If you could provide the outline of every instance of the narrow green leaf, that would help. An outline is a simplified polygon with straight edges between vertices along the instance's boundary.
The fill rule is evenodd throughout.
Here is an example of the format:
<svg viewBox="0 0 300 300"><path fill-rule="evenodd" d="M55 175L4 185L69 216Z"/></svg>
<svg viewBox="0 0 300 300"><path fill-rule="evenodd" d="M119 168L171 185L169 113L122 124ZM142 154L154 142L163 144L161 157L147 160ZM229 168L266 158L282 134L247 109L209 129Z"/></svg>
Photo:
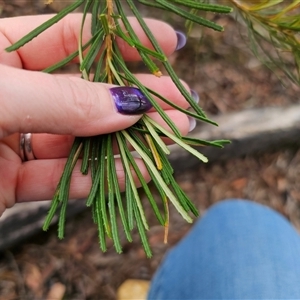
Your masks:
<svg viewBox="0 0 300 300"><path fill-rule="evenodd" d="M168 58L164 55L162 55L162 54L152 50L138 43L135 43L135 48L161 61L166 61L167 59Z"/></svg>
<svg viewBox="0 0 300 300"><path fill-rule="evenodd" d="M127 129L131 136L137 144L148 157L155 163L155 159L153 154L151 150L146 147L146 141L141 140L138 134L137 134L131 129ZM170 163L163 163L163 169L158 171L161 173L162 177L166 184L169 184L169 180L168 176L173 173L173 169L170 167ZM160 159L165 160L163 159L167 156L166 155L160 148L161 147L157 147L157 151L158 151L160 155ZM161 190L160 192L161 194L165 194L163 190L163 188L162 190L159 184L156 188ZM156 177L153 175L151 175L151 178ZM148 171L152 174L149 170L148 168ZM155 144L155 140L153 140L154 142ZM166 157L166 161L168 161L167 159Z"/></svg>
<svg viewBox="0 0 300 300"><path fill-rule="evenodd" d="M127 171L125 174L125 196L127 208L127 214L129 229L132 230L133 230L134 226L133 211L133 205L134 193L133 193L129 177ZM124 164L123 165L124 167Z"/></svg>
<svg viewBox="0 0 300 300"><path fill-rule="evenodd" d="M157 144L157 150L160 156L160 158L162 162L163 167L161 171L161 173L167 185L168 184L170 183L170 177L173 176L174 171L166 155L165 154Z"/></svg>
<svg viewBox="0 0 300 300"><path fill-rule="evenodd" d="M58 190L59 195L59 199L62 201L68 198L69 189L70 179L72 172L81 153L82 147L82 138L78 137L76 137L74 141L64 169L63 173L61 177L61 182L59 192Z"/></svg>
<svg viewBox="0 0 300 300"><path fill-rule="evenodd" d="M107 18L107 15L104 13L100 15L99 18L103 28L105 35L109 35L111 34Z"/></svg>
<svg viewBox="0 0 300 300"><path fill-rule="evenodd" d="M49 229L51 222L52 221L55 214L60 203L59 199L59 195L58 192L56 191L54 196L51 202L51 205L46 218L43 225L43 230L46 231ZM60 184L58 184L57 190L59 189Z"/></svg>
<svg viewBox="0 0 300 300"><path fill-rule="evenodd" d="M139 40L137 35L133 29L130 22L129 21L127 16L124 11L121 3L119 2L121 1L115 1L116 6L121 17L123 23L128 33L131 38L132 39L138 43L136 44L141 44ZM142 51L137 48L142 60L148 68L152 74L156 74L160 73L160 71L158 67L153 61L146 53Z"/></svg>
<svg viewBox="0 0 300 300"><path fill-rule="evenodd" d="M131 237L129 228L128 223L126 219L125 213L122 202L121 195L119 187L119 183L116 172L115 160L113 156L112 156L110 160L111 176L114 189L114 191L116 198L122 223L123 225L124 231L128 241L132 241L132 237ZM111 143L109 146L112 147ZM117 136L117 132L115 135Z"/></svg>
<svg viewBox="0 0 300 300"><path fill-rule="evenodd" d="M218 124L215 122L207 118L206 116L204 117L202 112L201 110L201 115L193 113L192 111L184 109L173 102L164 97L158 93L151 89L147 88L147 89L150 93L156 97L157 97L172 107L192 117L210 124L217 126ZM196 102L194 101L193 101L194 103Z"/></svg>
<svg viewBox="0 0 300 300"><path fill-rule="evenodd" d="M156 0L157 2L158 3L167 8L168 10L173 12L178 15L184 18L200 25L202 25L217 31L223 31L224 29L223 27L213 22L196 15L192 14L173 5L163 0Z"/></svg>
<svg viewBox="0 0 300 300"><path fill-rule="evenodd" d="M100 42L103 41L104 36L104 32L102 29L101 31L97 33L96 37L89 50L88 51L87 55L84 58L80 65L80 70L82 71L85 69L89 70L94 62L95 59L98 54L103 43Z"/></svg>
<svg viewBox="0 0 300 300"><path fill-rule="evenodd" d="M192 108L201 116L205 117L206 118L205 114L202 110L193 99L190 94L183 85L182 83L173 69L169 61L165 61L163 62L162 62L166 70L174 83L178 89L185 98L189 103ZM163 52L153 34L140 14L139 11L134 4L135 3L131 0L126 0L129 5L133 13L137 19L140 25L144 31L156 51L163 54ZM130 81L130 76L129 79ZM180 136L179 134L178 137Z"/></svg>
<svg viewBox="0 0 300 300"><path fill-rule="evenodd" d="M172 178L173 170L169 161L168 161L164 152L158 147L157 149L160 154L163 161L163 170L161 170L162 177L166 184L169 184L170 180L170 175ZM160 182L156 177L156 176L152 171L150 167L146 164L145 165L155 186L161 198L161 199L165 199L166 195L163 189L160 184ZM138 135L134 133L134 130L130 129L126 129L130 131L130 135L142 150L151 158L152 154L150 150L146 147L145 143L143 143L142 139L141 141ZM168 212L169 211L165 210L165 214L166 218L164 219L163 224L164 226L166 221ZM164 207L166 210L166 207L164 203Z"/></svg>
<svg viewBox="0 0 300 300"><path fill-rule="evenodd" d="M78 54L80 65L81 65L84 59L83 54L83 32L84 26L86 19L87 15L92 4L94 0L86 0L85 6L84 6L80 29L78 42L78 46L79 56ZM89 81L89 70L84 69L80 72L82 72L82 76L85 80Z"/></svg>
<svg viewBox="0 0 300 300"><path fill-rule="evenodd" d="M168 61L164 62L163 63L169 75L178 89L188 102L193 109L194 109L196 113L203 117L203 121L213 124L213 125L217 125L216 123L212 121L207 118L204 112L200 107L194 100L191 95L189 91L186 90L186 89L176 74L171 65Z"/></svg>
<svg viewBox="0 0 300 300"><path fill-rule="evenodd" d="M103 220L104 227L107 235L108 235L108 237L112 238L111 230L110 225L108 220L106 204L106 199L105 190L106 192L105 186L106 182L105 181L106 176L105 175L106 158L107 140L107 135L103 135L101 139L101 146L98 159L99 159L100 176L99 181L99 187L100 209Z"/></svg>
<svg viewBox="0 0 300 300"><path fill-rule="evenodd" d="M138 210L137 203L133 201L133 208L134 214L136 221L137 226L145 252L148 258L152 257L152 252L149 245L145 230L145 228L141 219L141 216Z"/></svg>
<svg viewBox="0 0 300 300"><path fill-rule="evenodd" d="M146 115L145 114L145 118L147 118L150 123L151 123L163 133L177 144L195 156L205 163L208 162L208 159L202 154L193 148L186 144L180 139L166 130L152 119Z"/></svg>
<svg viewBox="0 0 300 300"><path fill-rule="evenodd" d="M101 169L99 166L96 171L95 177L93 179L92 185L91 189L87 198L86 205L88 207L90 207L94 202L94 201L99 193L99 182L101 179Z"/></svg>
<svg viewBox="0 0 300 300"><path fill-rule="evenodd" d="M120 242L119 234L118 232L117 219L115 209L115 189L112 174L112 172L115 172L115 169L112 169L112 162L111 162L114 158L112 151L111 135L107 135L107 149L106 154L107 158L106 161L107 183L108 197L108 207L110 218L112 237L117 254L118 253L122 253L122 248Z"/></svg>
<svg viewBox="0 0 300 300"><path fill-rule="evenodd" d="M197 146L211 146L220 148L224 148L224 146L231 143L229 140L220 140L208 141L200 139L188 137L183 137L182 140L186 143L190 145Z"/></svg>
<svg viewBox="0 0 300 300"><path fill-rule="evenodd" d="M68 6L53 17L41 25L39 26L28 34L12 45L5 49L6 51L11 52L17 50L24 45L29 42L34 38L36 37L44 31L59 21L64 17L73 11L80 6L86 0L78 0L72 4Z"/></svg>
<svg viewBox="0 0 300 300"><path fill-rule="evenodd" d="M98 30L99 22L99 18L100 6L101 8L100 3L102 1L94 1L93 8L92 6L92 11L91 16L92 14L91 29L92 35L94 35Z"/></svg>
<svg viewBox="0 0 300 300"><path fill-rule="evenodd" d="M170 154L170 151L166 145L163 141L159 136L152 125L149 122L146 118L142 118L142 120L149 131L152 137L156 142L164 153L166 154Z"/></svg>
<svg viewBox="0 0 300 300"><path fill-rule="evenodd" d="M89 166L90 152L91 138L87 138L85 139L84 139L82 143L83 143L83 154L81 168L81 172L83 175L87 175L88 173Z"/></svg>
<svg viewBox="0 0 300 300"><path fill-rule="evenodd" d="M92 139L91 148L91 155L90 166L92 181L96 179L95 178L97 171L99 167L98 153L100 148L100 143L101 139L97 136L95 136L90 139Z"/></svg>
<svg viewBox="0 0 300 300"><path fill-rule="evenodd" d="M164 191L166 195L170 200L173 204L177 210L187 222L192 222L192 220L188 214L187 214L174 195L163 180L160 175L156 168L151 160L145 153L137 144L126 131L122 130L122 133L126 138L132 146L138 153L149 167L159 182L161 187Z"/></svg>
<svg viewBox="0 0 300 300"><path fill-rule="evenodd" d="M152 50L146 47L134 40L124 33L119 23L117 23L116 28L113 32L116 35L123 39L129 46L136 48L141 51L151 56L160 60L160 61L164 61L167 59L165 55L162 54Z"/></svg>
<svg viewBox="0 0 300 300"><path fill-rule="evenodd" d="M97 215L96 206L95 202L94 202L91 207L92 217L92 221L93 219L94 224L97 224Z"/></svg>
<svg viewBox="0 0 300 300"><path fill-rule="evenodd" d="M120 74L117 70L118 68L113 62L109 60L108 63L113 74L116 82L117 82L117 84L121 86L125 86L125 84L119 75Z"/></svg>
<svg viewBox="0 0 300 300"><path fill-rule="evenodd" d="M137 164L136 163L132 154L129 150L126 145L126 142L118 132L117 134L117 138L120 151L121 155L121 157L126 156L134 170L142 186L147 197L156 216L159 222L163 225L164 221L161 215L156 203L148 186Z"/></svg>
<svg viewBox="0 0 300 300"><path fill-rule="evenodd" d="M265 9L269 7L271 7L280 3L284 1L282 0L274 0L270 1L264 1L264 3L259 3L259 1L257 5L250 6L248 7L249 11L253 10L254 11Z"/></svg>
<svg viewBox="0 0 300 300"><path fill-rule="evenodd" d="M133 177L132 172L130 168L130 164L127 158L126 154L124 150L124 147L121 146L124 144L119 144L121 145L120 150L122 153L121 157L123 162L124 162L123 165L124 166L130 182L131 186L132 192L134 195L134 199L137 204L139 211L141 215L141 219L143 222L144 226L148 231L149 227L144 214L144 210L136 187ZM120 136L119 139L120 141Z"/></svg>
<svg viewBox="0 0 300 300"><path fill-rule="evenodd" d="M131 182L130 175L128 175L132 173L127 171L130 170L130 164L128 160L125 151L126 147L127 149L126 141L126 139L124 144L124 139L122 139L122 137L119 132L116 132L116 136L121 159L124 171L125 171L125 196L127 208L128 222L129 228L131 231L134 227L133 216L133 202L135 198L134 191L133 193Z"/></svg>
<svg viewBox="0 0 300 300"><path fill-rule="evenodd" d="M159 4L152 2L144 0L138 0L138 2L144 5L153 7L161 9L167 10L166 8Z"/></svg>
<svg viewBox="0 0 300 300"><path fill-rule="evenodd" d="M230 7L217 4L211 4L201 3L193 1L187 0L172 0L172 2L177 3L190 8L194 8L198 10L205 11L213 12L218 13L228 13L232 12L232 8Z"/></svg>
<svg viewBox="0 0 300 300"><path fill-rule="evenodd" d="M98 230L98 235L99 243L100 247L103 252L106 252L107 248L106 246L105 231L105 227L103 221L101 209L101 197L96 198L95 207L96 205L95 212Z"/></svg>
<svg viewBox="0 0 300 300"><path fill-rule="evenodd" d="M190 211L197 217L199 214L198 210L185 193L177 183L173 176L170 181L170 183L173 189L181 203L186 209L187 212Z"/></svg>
<svg viewBox="0 0 300 300"><path fill-rule="evenodd" d="M66 214L67 207L68 201L68 197L65 199L64 199L61 205L59 217L58 226L58 237L59 239L63 239L64 237L65 228Z"/></svg>
<svg viewBox="0 0 300 300"><path fill-rule="evenodd" d="M96 64L96 68L93 80L95 82L106 82L106 80L105 80L107 75L103 71L104 61L106 52L104 49L101 54L97 63Z"/></svg>
<svg viewBox="0 0 300 300"><path fill-rule="evenodd" d="M59 62L43 70L43 72L47 73L51 73L60 68L66 65L76 58L79 54L79 51L77 50L71 54L67 57ZM82 46L83 50L87 49L90 45L92 43L93 39L92 39L89 41L84 45Z"/></svg>

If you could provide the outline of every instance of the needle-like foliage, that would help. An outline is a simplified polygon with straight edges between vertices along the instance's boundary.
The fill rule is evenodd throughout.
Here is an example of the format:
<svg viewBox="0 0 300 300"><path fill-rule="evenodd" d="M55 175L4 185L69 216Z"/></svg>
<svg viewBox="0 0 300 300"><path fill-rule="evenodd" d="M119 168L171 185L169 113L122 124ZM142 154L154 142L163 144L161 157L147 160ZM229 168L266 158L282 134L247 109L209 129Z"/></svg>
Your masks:
<svg viewBox="0 0 300 300"><path fill-rule="evenodd" d="M298 86L300 82L300 38L299 34L300 28L300 0L289 1L277 0L254 0L250 1L238 0L228 0L227 3L235 7L239 14L242 18L246 25L248 30L249 44L254 54L271 69L280 76L283 81L285 79L280 71Z"/></svg>
<svg viewBox="0 0 300 300"><path fill-rule="evenodd" d="M132 241L131 232L136 227L140 234L141 240L147 255L152 256L146 233L149 227L144 212L144 205L134 182L134 172L137 177L159 223L168 230L169 222L169 202L173 205L186 221L192 222L192 215L198 216L197 209L174 180L172 168L167 157L170 151L161 137L167 137L202 161L207 163L207 158L197 151L193 146L207 146L222 147L229 141L205 141L182 136L175 124L156 102L155 98L158 98L174 108L200 121L216 125L193 100L188 90L184 87L143 19L139 10L136 6L137 3L180 16L189 30L194 23L219 31L224 30L221 26L206 18L204 12L229 13L232 9L227 6L214 4L219 1L199 0L75 0L67 7L43 24L28 34L6 50L13 51L18 49L51 26L79 7L83 7L82 24L83 29L88 12L92 15L91 38L86 44L82 44L82 30L79 35L79 45L76 51L56 64L43 71L49 73L59 69L78 57L80 62L79 69L84 80L136 87L146 96L172 132L165 129L145 114L137 123L128 129L110 134L83 138L76 137L62 175L53 198L52 204L43 227L47 231L55 214L59 211L58 236L63 239L68 198L72 172L81 157L81 173L92 178L92 186L85 204L92 209L93 219L98 228L100 248L106 252L106 237L112 238L117 252L121 252L119 220L122 225L127 240ZM297 84L300 84L300 44L299 35L300 27L299 0L290 1L276 0L228 0L219 2L234 7L247 26L251 49L271 69L283 71L287 77ZM179 107L168 99L143 85L129 69L121 54L115 39L116 36L124 40L128 45L137 49L145 65L154 76L160 77L162 73L161 66L170 77L192 108L187 110ZM133 149L144 162L147 169L160 196L160 200L154 198L135 161L136 156L128 149ZM135 16L153 46L154 50L144 47L127 18L128 9ZM125 194L120 193L116 170L113 143L117 145L125 173Z"/></svg>
<svg viewBox="0 0 300 300"><path fill-rule="evenodd" d="M123 86L135 86L146 96L169 127L170 131L165 129L145 114L136 124L126 130L104 135L89 137L77 137L75 140L54 196L51 207L43 228L47 230L55 213L59 211L58 234L59 238L63 238L70 184L72 172L76 164L81 159L81 173L92 178L92 187L86 201L86 205L91 208L94 222L98 226L100 249L106 251L106 237L112 238L116 251L120 253L122 249L120 238L119 218L127 239L131 242L131 231L136 227L139 231L142 242L147 255L151 257L151 251L147 239L146 232L149 227L144 211L144 206L134 181L134 172L137 177L159 223L167 229L169 221L168 208L169 202L173 205L186 221L192 222L192 215L198 215L197 209L175 181L172 168L167 157L170 152L161 137L167 137L205 163L208 159L191 146L207 146L222 147L228 142L223 140L213 141L205 141L183 137L174 123L157 103L155 97L159 98L180 111L201 121L214 124L194 101L175 73L167 58L144 21L135 3L151 6L179 15L184 20L205 26L214 30L223 31L222 27L198 14L201 11L210 11L216 13L229 13L231 8L221 5L209 4L194 0L142 0L138 1L128 0L77 0L6 50L13 51L21 47L48 28L79 7L83 6L82 25L81 30L86 22L87 13L92 13L91 38L84 46L82 42L82 29L79 35L79 41L78 50L53 66L47 68L44 72L52 72L71 62L75 57L79 57L79 67L83 80L90 80L94 82L103 82ZM145 64L153 75L159 77L162 73L159 66L163 66L179 90L191 106L192 110L186 110L177 106L168 99L144 86L134 75L127 66L116 43L116 36L122 39L129 45L136 48ZM127 18L125 7L132 12L152 44L154 51L143 46ZM135 161L135 157L129 149L133 149L144 162L161 199L155 199L152 194ZM125 180L126 192L121 194L118 183L113 146L113 142L117 145L125 173Z"/></svg>

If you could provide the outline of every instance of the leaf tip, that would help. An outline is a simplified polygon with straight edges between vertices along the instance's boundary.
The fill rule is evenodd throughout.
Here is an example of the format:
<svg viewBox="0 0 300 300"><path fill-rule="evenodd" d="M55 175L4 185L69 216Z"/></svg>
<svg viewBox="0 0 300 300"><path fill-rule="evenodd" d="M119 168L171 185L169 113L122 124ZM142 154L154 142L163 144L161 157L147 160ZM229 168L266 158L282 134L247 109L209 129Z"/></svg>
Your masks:
<svg viewBox="0 0 300 300"><path fill-rule="evenodd" d="M155 75L157 77L161 77L162 76L162 72L159 70L155 71L154 70L153 75Z"/></svg>

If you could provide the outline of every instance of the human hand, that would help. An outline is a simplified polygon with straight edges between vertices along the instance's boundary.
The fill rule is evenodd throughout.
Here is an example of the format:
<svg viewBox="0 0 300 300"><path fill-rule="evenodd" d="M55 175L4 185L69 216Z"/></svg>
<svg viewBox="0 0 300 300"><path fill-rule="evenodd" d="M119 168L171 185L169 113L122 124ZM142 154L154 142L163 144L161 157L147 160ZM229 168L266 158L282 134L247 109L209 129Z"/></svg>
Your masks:
<svg viewBox="0 0 300 300"><path fill-rule="evenodd" d="M81 21L81 15L72 13L16 52L8 53L4 50L27 33L48 19L49 15L10 18L0 20L0 71L2 75L0 81L1 101L0 120L0 216L6 208L13 206L15 202L32 201L51 199L61 175L68 155L75 136L90 136L114 132L128 127L137 122L141 115L125 115L117 112L111 95L109 91L110 85L85 81L73 74L61 75L49 75L39 71L59 61L77 49L78 43L77 39ZM165 77L158 78L152 75L142 74L136 74L142 83L184 108L189 106L183 97L169 78ZM176 33L168 24L155 20L147 20L148 25L164 51L168 56L175 50L178 42ZM70 192L70 198L82 198L87 197L91 186L90 176L85 176L80 173L80 161L75 168L72 176ZM162 102L159 102L168 115L175 121L182 134L186 134L191 126L188 117ZM20 133L32 132L31 146L36 159L24 162L20 159ZM139 60L139 56L136 50L126 45L122 40L117 41L125 59L129 61ZM121 161L116 158L116 166L120 187L124 189L124 173ZM136 32L145 46L150 46L149 42L136 21L131 19L133 25ZM149 181L149 175L142 161L137 158L137 162L145 179ZM158 113L152 109L147 113L157 121L164 124ZM90 29L87 25L84 31L84 44L90 37Z"/></svg>

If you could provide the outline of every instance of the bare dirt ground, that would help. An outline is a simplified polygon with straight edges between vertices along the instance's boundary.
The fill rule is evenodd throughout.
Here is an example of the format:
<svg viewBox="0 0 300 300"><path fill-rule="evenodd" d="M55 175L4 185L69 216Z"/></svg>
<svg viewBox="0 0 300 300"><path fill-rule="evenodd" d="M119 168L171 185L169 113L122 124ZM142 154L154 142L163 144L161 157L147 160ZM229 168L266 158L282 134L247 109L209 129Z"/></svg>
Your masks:
<svg viewBox="0 0 300 300"><path fill-rule="evenodd" d="M171 210L169 242L166 246L163 242L164 229L158 226L156 220L149 214L151 228L148 235L153 252L153 259L147 259L140 244L138 234L134 234L134 242L130 244L123 240L124 253L120 255L116 254L111 243L107 252L103 254L98 248L97 233L89 212L84 212L67 222L66 238L60 242L56 236L56 228L51 229L48 233L43 233L0 255L0 300L19 299L48 299L49 292L60 288L65 289L64 299L115 299L117 289L124 280L130 278L150 279L168 248L172 246L185 235L190 225L186 224L177 213ZM171 58L178 74L200 94L200 105L210 114L221 114L255 107L272 106L286 106L298 102L299 88L291 84L285 88L275 75L255 59L242 39L235 21L229 17L222 17L217 21L225 26L225 33L218 33L207 30L203 42L199 43L197 31L193 33L186 46ZM206 165L198 164L192 169L176 175L177 180L196 205L200 212L204 212L208 207L217 202L230 197L247 198L274 208L285 216L300 230L300 183L299 178L300 150L290 147L274 153L257 153L252 156L238 158ZM38 13L52 12L50 8L45 8L41 1L0 1L1 17ZM173 26L183 26L180 22Z"/></svg>

